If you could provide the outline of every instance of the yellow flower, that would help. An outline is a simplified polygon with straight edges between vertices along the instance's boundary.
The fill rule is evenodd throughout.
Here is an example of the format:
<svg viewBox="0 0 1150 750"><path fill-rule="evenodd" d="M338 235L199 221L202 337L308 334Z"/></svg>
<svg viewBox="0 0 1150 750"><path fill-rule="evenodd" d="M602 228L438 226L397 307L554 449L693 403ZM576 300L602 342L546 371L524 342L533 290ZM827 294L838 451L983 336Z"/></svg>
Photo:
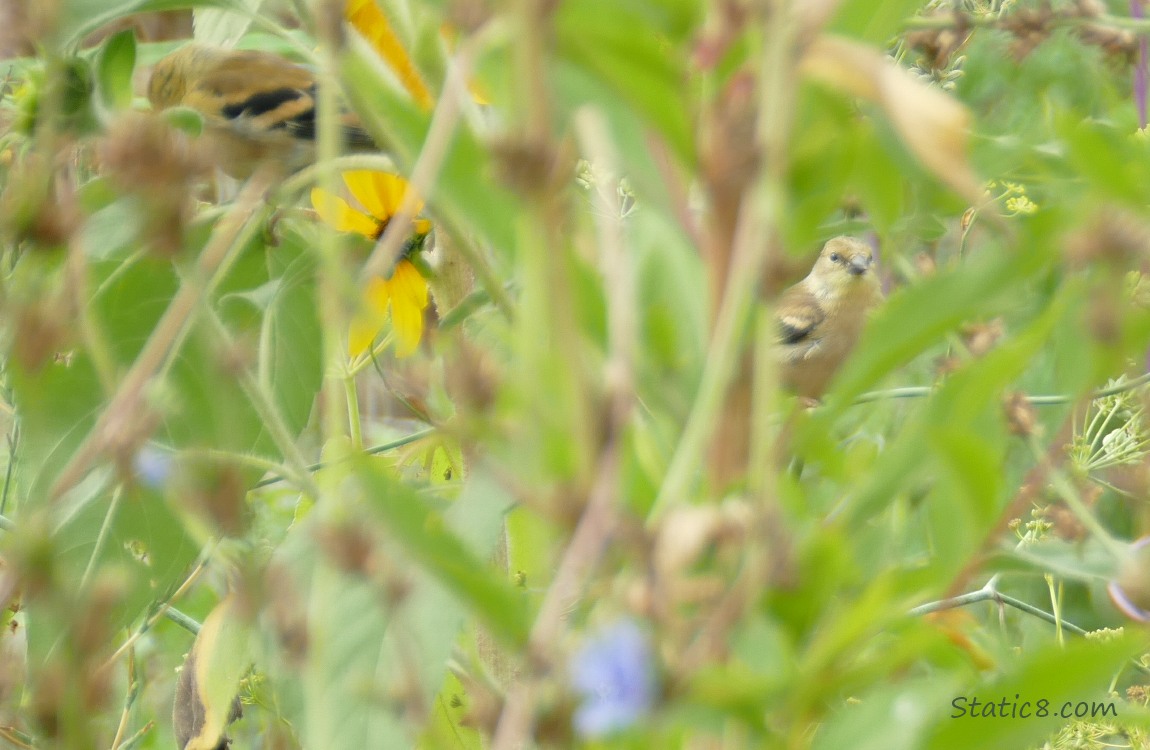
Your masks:
<svg viewBox="0 0 1150 750"><path fill-rule="evenodd" d="M370 282L366 291L366 311L356 316L349 330L349 354L354 357L367 351L389 317L396 337L396 356L403 357L412 354L418 346L423 331L423 312L428 302L428 284L409 257L419 250L431 228L431 223L424 219L416 219L403 256L396 264L389 277L377 277ZM354 233L373 239L379 238L398 209L408 188L407 182L396 175L370 170L345 171L342 176L347 190L360 206L354 207L345 199L315 187L311 193L312 204L321 220L338 231Z"/></svg>
<svg viewBox="0 0 1150 750"><path fill-rule="evenodd" d="M347 0L344 14L347 21L368 41L381 57L397 75L400 81L418 104L425 109L431 109L433 100L429 90L386 16L377 4L376 0Z"/></svg>

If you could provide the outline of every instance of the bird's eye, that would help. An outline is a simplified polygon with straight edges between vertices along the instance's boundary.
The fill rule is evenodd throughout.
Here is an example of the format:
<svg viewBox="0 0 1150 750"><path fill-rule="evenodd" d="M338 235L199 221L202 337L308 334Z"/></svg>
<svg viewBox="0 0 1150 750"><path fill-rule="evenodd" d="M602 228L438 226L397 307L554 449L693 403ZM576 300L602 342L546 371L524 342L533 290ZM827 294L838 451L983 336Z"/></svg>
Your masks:
<svg viewBox="0 0 1150 750"><path fill-rule="evenodd" d="M833 262L837 263L841 260L841 256L836 252L830 254L829 259Z"/></svg>

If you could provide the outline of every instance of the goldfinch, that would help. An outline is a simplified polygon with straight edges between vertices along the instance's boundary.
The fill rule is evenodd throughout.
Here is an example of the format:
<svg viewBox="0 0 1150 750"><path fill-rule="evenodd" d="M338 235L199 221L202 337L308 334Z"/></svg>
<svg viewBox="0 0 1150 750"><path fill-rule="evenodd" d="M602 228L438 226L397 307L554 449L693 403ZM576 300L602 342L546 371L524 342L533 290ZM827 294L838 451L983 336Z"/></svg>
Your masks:
<svg viewBox="0 0 1150 750"><path fill-rule="evenodd" d="M203 115L207 134L211 137L219 166L232 177L243 178L249 176L261 162L274 159L287 171L300 168L313 159L316 130L315 96L316 80L312 70L270 52L231 50L191 42L161 59L153 69L147 90L148 99L156 110L179 106L191 108ZM354 150L373 149L375 144L366 132L349 119L343 125L345 146Z"/></svg>
<svg viewBox="0 0 1150 750"><path fill-rule="evenodd" d="M882 300L882 293L873 269L873 256L870 246L856 238L841 235L826 242L808 277L782 292L776 310L779 328L778 353L783 384L799 396L813 400L821 397L835 373L854 347L863 328L868 312Z"/></svg>

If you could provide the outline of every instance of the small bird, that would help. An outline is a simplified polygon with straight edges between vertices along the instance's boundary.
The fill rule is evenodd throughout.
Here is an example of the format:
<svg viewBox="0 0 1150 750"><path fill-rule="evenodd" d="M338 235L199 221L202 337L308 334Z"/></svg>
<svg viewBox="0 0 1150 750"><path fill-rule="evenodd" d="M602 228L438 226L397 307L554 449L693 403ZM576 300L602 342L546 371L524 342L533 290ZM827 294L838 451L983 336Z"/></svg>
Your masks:
<svg viewBox="0 0 1150 750"><path fill-rule="evenodd" d="M839 236L826 242L808 277L782 292L776 310L779 327L778 351L782 383L801 398L820 399L834 375L856 344L869 311L882 300L882 292L873 270L873 255L870 246L855 237Z"/></svg>
<svg viewBox="0 0 1150 750"><path fill-rule="evenodd" d="M190 42L156 62L147 89L148 99L157 111L178 106L194 109L204 117L206 133L211 137L219 166L232 177L248 177L263 161L276 160L288 171L300 168L313 159L316 130L316 78L311 70L274 53L251 50L233 50ZM352 117L344 116L343 131L345 145L352 150L370 150L376 147L374 142Z"/></svg>

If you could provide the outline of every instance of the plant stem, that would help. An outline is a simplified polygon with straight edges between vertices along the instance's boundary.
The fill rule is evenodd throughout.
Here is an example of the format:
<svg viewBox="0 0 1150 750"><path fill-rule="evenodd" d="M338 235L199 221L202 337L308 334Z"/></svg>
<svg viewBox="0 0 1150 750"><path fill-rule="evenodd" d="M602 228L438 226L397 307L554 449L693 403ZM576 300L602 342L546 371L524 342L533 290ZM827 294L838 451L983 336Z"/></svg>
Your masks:
<svg viewBox="0 0 1150 750"><path fill-rule="evenodd" d="M793 102L797 88L795 38L797 26L789 0L775 0L770 6L770 18L765 27L759 70L759 118L756 129L756 138L765 166L759 178L751 181L752 188L745 199L735 235L733 254L702 377L689 417L648 518L653 523L672 506L682 502L697 473L705 447L713 432L727 392L735 376L758 286L783 218L787 175L787 148L793 114Z"/></svg>
<svg viewBox="0 0 1150 750"><path fill-rule="evenodd" d="M921 605L910 610L908 614L912 616L919 616L955 608L982 601L991 601L1007 605L1079 635L1085 635L1088 631L1078 626L1068 622L1025 602L1001 593L994 588L984 587L983 589L953 597Z"/></svg>

